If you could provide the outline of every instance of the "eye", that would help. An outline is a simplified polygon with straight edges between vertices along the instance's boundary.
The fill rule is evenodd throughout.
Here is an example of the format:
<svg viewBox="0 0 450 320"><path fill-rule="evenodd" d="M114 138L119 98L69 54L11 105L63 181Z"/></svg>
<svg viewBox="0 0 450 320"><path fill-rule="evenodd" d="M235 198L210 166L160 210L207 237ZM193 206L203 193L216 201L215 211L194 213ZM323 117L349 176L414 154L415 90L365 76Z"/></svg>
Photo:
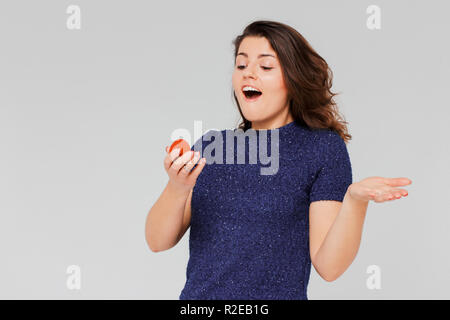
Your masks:
<svg viewBox="0 0 450 320"><path fill-rule="evenodd" d="M270 67L267 67L261 66L261 68L265 70L270 70L274 68ZM237 68L242 70L243 69L246 67L242 65L238 65L240 66L237 66Z"/></svg>

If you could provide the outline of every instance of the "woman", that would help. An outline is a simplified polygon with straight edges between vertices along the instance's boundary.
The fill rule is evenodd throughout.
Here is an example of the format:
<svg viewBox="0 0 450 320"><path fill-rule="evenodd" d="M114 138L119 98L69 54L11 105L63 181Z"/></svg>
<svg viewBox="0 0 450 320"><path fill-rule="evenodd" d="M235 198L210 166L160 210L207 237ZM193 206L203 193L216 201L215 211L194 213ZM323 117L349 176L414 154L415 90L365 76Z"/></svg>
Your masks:
<svg viewBox="0 0 450 320"><path fill-rule="evenodd" d="M195 143L193 150L178 157L177 149L165 157L164 164L170 179L163 193L149 213L146 226L146 240L153 251L166 250L176 245L190 226L190 256L187 269L187 280L179 299L306 299L311 263L325 281L334 281L347 269L354 259L359 248L363 224L369 201L382 202L400 198L408 194L406 190L396 187L411 184L411 179L371 177L352 183L352 170L346 143L351 137L339 115L331 92L332 74L325 62L296 30L284 24L272 21L255 21L246 27L243 33L235 39L235 66L232 78L233 94L243 120L238 129L242 132L254 132L260 141L269 135L276 140L279 167L273 175L261 175L258 166L247 162L249 154L245 153L245 163L235 163L210 161L222 157L221 151L232 151L233 160L238 149L224 142L232 130L210 131ZM215 142L222 142L223 149L208 150L208 142L212 133ZM199 163L200 153L206 156ZM193 151L198 150L190 161Z"/></svg>

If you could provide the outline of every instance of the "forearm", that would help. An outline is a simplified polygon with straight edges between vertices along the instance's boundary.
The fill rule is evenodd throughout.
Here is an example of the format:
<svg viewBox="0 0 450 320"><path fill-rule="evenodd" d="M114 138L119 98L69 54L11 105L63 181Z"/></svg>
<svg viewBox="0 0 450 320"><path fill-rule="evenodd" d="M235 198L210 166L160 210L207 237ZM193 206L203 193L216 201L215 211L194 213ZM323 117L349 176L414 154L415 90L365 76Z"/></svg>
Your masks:
<svg viewBox="0 0 450 320"><path fill-rule="evenodd" d="M342 205L338 215L329 230L320 248L317 252L314 258L314 266L322 277L329 281L337 279L350 265L354 259L359 249L364 221L368 205L368 201L362 201L351 198L348 189L344 197Z"/></svg>
<svg viewBox="0 0 450 320"><path fill-rule="evenodd" d="M145 230L146 240L150 248L154 251L159 251L168 249L175 245L182 226L185 206L189 193L183 192L180 193L171 187L170 183L168 183L157 201L151 209L147 217Z"/></svg>

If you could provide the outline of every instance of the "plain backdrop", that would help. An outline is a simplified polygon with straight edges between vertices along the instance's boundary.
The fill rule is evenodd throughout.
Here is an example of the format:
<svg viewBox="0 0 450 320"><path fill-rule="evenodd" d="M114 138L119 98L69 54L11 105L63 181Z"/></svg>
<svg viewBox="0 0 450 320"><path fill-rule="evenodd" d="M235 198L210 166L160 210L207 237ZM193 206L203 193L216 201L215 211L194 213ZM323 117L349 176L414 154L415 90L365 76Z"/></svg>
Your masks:
<svg viewBox="0 0 450 320"><path fill-rule="evenodd" d="M369 204L359 251L353 263L339 279L330 283L323 280L312 267L308 293L309 299L449 299L450 265L448 245L450 241L448 120L450 116L448 94L450 45L447 40L449 3L445 1L380 0L324 1L164 1L10 0L0 2L0 248L0 299L177 299L185 283L189 233L171 250L155 253L148 248L144 235L146 216L169 180L162 163L173 130L184 128L194 134L194 121L201 121L203 133L211 128L225 129L238 126L239 114L232 98L233 40L251 22L261 19L280 21L297 29L329 64L333 72L333 91L341 93L336 99L353 138L348 145L355 182L369 176L406 177L412 180L408 197L389 202ZM81 29L67 29L67 7L76 4L81 10ZM370 4L381 8L381 29L371 31L366 24ZM70 265L80 266L82 288L72 291L67 285ZM381 289L369 289L367 268L374 265L380 269Z"/></svg>

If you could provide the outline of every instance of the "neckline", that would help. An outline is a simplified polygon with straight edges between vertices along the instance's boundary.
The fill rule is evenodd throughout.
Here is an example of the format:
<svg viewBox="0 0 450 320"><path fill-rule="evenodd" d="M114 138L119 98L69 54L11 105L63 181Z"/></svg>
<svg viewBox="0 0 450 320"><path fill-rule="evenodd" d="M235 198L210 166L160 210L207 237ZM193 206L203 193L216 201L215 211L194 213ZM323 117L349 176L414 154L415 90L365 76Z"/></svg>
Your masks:
<svg viewBox="0 0 450 320"><path fill-rule="evenodd" d="M277 128L267 129L257 129L249 128L249 130L253 130L257 132L264 131L276 130L283 131L295 126L296 122L295 118L294 120L282 126Z"/></svg>

